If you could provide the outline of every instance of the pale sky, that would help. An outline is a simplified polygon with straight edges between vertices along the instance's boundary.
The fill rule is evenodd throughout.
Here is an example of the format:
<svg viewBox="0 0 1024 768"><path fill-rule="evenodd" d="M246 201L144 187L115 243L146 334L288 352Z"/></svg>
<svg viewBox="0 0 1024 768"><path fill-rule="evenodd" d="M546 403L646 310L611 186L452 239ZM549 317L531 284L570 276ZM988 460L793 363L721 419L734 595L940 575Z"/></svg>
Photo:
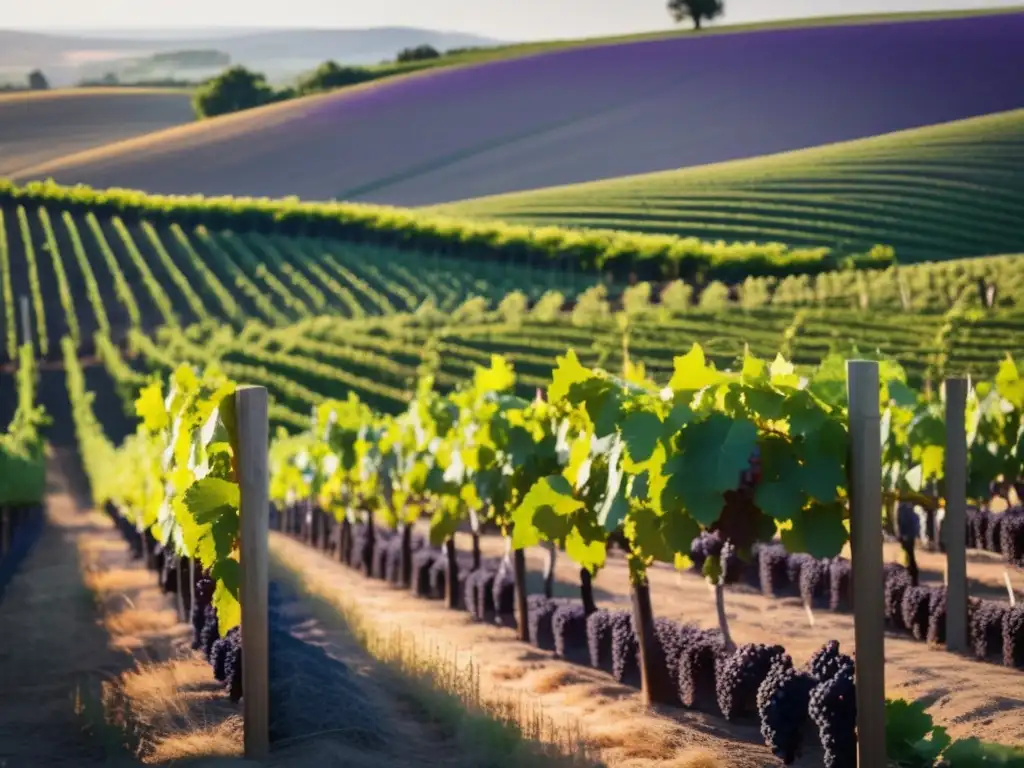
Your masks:
<svg viewBox="0 0 1024 768"><path fill-rule="evenodd" d="M4 29L71 29L226 26L297 27L334 27L409 26L476 33L511 40L544 39L630 33L672 27L663 0L286 0L170 0L0 0L0 17ZM775 18L861 13L1008 7L1020 5L1024 0L726 0L726 23L737 23Z"/></svg>

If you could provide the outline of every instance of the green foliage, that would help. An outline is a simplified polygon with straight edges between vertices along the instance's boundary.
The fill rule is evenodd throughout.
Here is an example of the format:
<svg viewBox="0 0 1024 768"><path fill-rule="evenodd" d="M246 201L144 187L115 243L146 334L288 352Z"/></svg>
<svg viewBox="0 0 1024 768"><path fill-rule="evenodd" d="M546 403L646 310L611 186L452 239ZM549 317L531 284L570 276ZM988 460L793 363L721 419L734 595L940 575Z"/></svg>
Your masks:
<svg viewBox="0 0 1024 768"><path fill-rule="evenodd" d="M682 277L693 280L735 276L817 273L836 268L843 259L826 248L791 248L778 244L704 242L691 238L593 230L539 228L495 222L461 220L383 206L342 203L310 203L286 200L153 196L130 190L95 191L86 187L62 187L50 182L32 182L21 188L0 179L0 203L58 206L73 212L86 211L98 216L115 215L224 230L331 238L424 253L443 252L454 257L482 262L527 263L557 268L564 266L589 272L608 271L622 275L636 273L640 280ZM235 69L222 75L226 98L236 79L241 91L261 101L266 87L257 76ZM210 91L220 100L220 86L211 82Z"/></svg>
<svg viewBox="0 0 1024 768"><path fill-rule="evenodd" d="M275 100L274 90L266 81L265 75L251 71L240 65L236 65L226 70L197 89L193 96L193 107L198 118L202 119L265 105Z"/></svg>
<svg viewBox="0 0 1024 768"><path fill-rule="evenodd" d="M405 48L400 51L395 60L400 63L437 59L441 57L441 53L433 47L426 44Z"/></svg>
<svg viewBox="0 0 1024 768"><path fill-rule="evenodd" d="M936 726L922 701L887 700L885 706L886 728L886 749L890 764L899 768L932 768L937 765L946 768L982 768L986 766L1004 766L1018 768L1024 765L1024 748L982 742L974 737L953 741L944 728Z"/></svg>
<svg viewBox="0 0 1024 768"><path fill-rule="evenodd" d="M18 350L16 387L17 395L17 406L12 420L0 437L0 506L40 503L45 492L45 469L46 465L45 446L41 431L49 421L42 407L36 404L37 371L31 345L24 345Z"/></svg>

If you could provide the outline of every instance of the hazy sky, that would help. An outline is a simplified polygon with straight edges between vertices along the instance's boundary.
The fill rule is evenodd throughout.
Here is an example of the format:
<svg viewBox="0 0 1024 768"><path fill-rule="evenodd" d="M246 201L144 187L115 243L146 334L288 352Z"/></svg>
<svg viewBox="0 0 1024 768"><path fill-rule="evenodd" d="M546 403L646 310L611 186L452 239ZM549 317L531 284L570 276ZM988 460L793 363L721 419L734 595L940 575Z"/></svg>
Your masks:
<svg viewBox="0 0 1024 768"><path fill-rule="evenodd" d="M663 0L285 0L171 0L0 0L0 18L4 29L117 28L215 26L333 27L412 26L477 33L505 39L523 40L613 34L652 30L672 26ZM726 0L726 21L735 23L773 18L895 11L910 11L1015 6L1024 0Z"/></svg>

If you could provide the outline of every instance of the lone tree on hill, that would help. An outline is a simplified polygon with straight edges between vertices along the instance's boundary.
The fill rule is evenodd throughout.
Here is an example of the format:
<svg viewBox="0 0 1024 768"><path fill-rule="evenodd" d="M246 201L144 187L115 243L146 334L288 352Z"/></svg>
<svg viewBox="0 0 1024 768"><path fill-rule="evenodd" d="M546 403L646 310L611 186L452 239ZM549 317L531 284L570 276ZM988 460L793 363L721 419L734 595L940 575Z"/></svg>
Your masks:
<svg viewBox="0 0 1024 768"><path fill-rule="evenodd" d="M275 93L262 74L253 72L241 66L237 65L226 70L197 90L193 97L193 107L198 117L204 118L261 106L275 100Z"/></svg>
<svg viewBox="0 0 1024 768"><path fill-rule="evenodd" d="M695 30L701 30L703 20L712 20L724 14L724 0L668 0L667 8L676 22L681 22L686 19L692 19Z"/></svg>
<svg viewBox="0 0 1024 768"><path fill-rule="evenodd" d="M28 81L28 88L31 90L45 90L49 89L49 84L47 79L42 71L37 69L30 72L27 79Z"/></svg>

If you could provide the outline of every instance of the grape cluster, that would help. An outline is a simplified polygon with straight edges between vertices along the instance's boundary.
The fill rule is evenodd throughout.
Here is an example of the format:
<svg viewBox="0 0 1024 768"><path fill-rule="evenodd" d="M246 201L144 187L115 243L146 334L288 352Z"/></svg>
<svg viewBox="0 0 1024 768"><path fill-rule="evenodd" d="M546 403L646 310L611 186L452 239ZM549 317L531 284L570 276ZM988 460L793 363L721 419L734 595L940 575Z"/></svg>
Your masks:
<svg viewBox="0 0 1024 768"><path fill-rule="evenodd" d="M986 549L991 552L998 554L1003 554L1002 543L1002 530L1003 524L1009 511L999 514L991 514L987 528L986 545Z"/></svg>
<svg viewBox="0 0 1024 768"><path fill-rule="evenodd" d="M195 601L191 608L190 615L193 632L192 648L198 650L202 645L202 633L206 620L206 610L211 604L215 588L215 581L205 572L197 578L195 586Z"/></svg>
<svg viewBox="0 0 1024 768"><path fill-rule="evenodd" d="M595 668L611 672L611 660L613 617L613 613L606 610L598 610L590 615L586 621L586 634L589 653L590 665Z"/></svg>
<svg viewBox="0 0 1024 768"><path fill-rule="evenodd" d="M557 608L552 616L551 625L556 655L562 658L588 645L588 620L583 605L579 603L567 603Z"/></svg>
<svg viewBox="0 0 1024 768"><path fill-rule="evenodd" d="M481 568L467 575L463 587L464 603L472 618L477 621L485 621L495 615L494 592L494 586L497 573L497 566L493 563L483 563Z"/></svg>
<svg viewBox="0 0 1024 768"><path fill-rule="evenodd" d="M817 562L812 556L806 553L793 553L788 555L787 564L786 563L788 581L793 588L799 591L801 582L801 578L802 572L805 566Z"/></svg>
<svg viewBox="0 0 1024 768"><path fill-rule="evenodd" d="M228 687L229 697L231 701L236 702L240 700L243 694L242 665L243 664L241 638L239 636L237 641L233 644L230 651L227 655L225 669Z"/></svg>
<svg viewBox="0 0 1024 768"><path fill-rule="evenodd" d="M679 679L679 660L688 641L702 631L694 624L682 625L677 622L664 618L656 618L654 622L655 637L658 654L656 675L667 677L670 685L669 696L669 703L678 703Z"/></svg>
<svg viewBox="0 0 1024 768"><path fill-rule="evenodd" d="M929 598L929 618L926 637L929 644L944 644L946 640L946 628L948 603L947 598L947 590L943 587L933 589Z"/></svg>
<svg viewBox="0 0 1024 768"><path fill-rule="evenodd" d="M779 544L773 544L760 547L758 567L761 592L770 597L778 597L789 592L792 583L789 577L788 554L783 546Z"/></svg>
<svg viewBox="0 0 1024 768"><path fill-rule="evenodd" d="M694 570L700 572L709 557L720 557L724 543L718 532L703 531L691 542L690 555Z"/></svg>
<svg viewBox="0 0 1024 768"><path fill-rule="evenodd" d="M626 613L613 614L611 625L611 641L612 675L615 680L620 683L639 683L639 644L632 616Z"/></svg>
<svg viewBox="0 0 1024 768"><path fill-rule="evenodd" d="M824 768L855 768L857 760L856 727L856 698L854 668L851 663L840 667L832 677L817 684L810 693L807 711L813 723L817 726L821 743L824 749L823 762Z"/></svg>
<svg viewBox="0 0 1024 768"><path fill-rule="evenodd" d="M1008 604L1001 602L986 600L981 600L971 614L969 628L972 648L979 659L986 659L1003 656L1003 627L1004 619L1009 610Z"/></svg>
<svg viewBox="0 0 1024 768"><path fill-rule="evenodd" d="M928 628L932 595L934 588L921 586L907 588L904 593L901 607L903 624L916 640L923 641L927 639Z"/></svg>
<svg viewBox="0 0 1024 768"><path fill-rule="evenodd" d="M241 647L241 633L239 627L234 627L223 637L214 642L212 649L211 658L215 678L220 682L225 683L229 680L228 667L229 657L235 647Z"/></svg>
<svg viewBox="0 0 1024 768"><path fill-rule="evenodd" d="M515 587L513 574L511 568L498 570L491 586L491 601L493 605L493 612L500 617L506 617L515 613Z"/></svg>
<svg viewBox="0 0 1024 768"><path fill-rule="evenodd" d="M389 548L393 539L397 538L389 532L378 530L375 533L372 552L371 569L370 575L374 578L384 580L387 576L387 564Z"/></svg>
<svg viewBox="0 0 1024 768"><path fill-rule="evenodd" d="M853 665L852 658L840 652L840 645L838 641L831 640L811 656L807 663L806 672L818 682L824 682L835 676L841 669Z"/></svg>
<svg viewBox="0 0 1024 768"><path fill-rule="evenodd" d="M799 583L801 598L805 605L821 608L828 606L830 594L830 564L828 560L820 560L811 558L803 562L801 570Z"/></svg>
<svg viewBox="0 0 1024 768"><path fill-rule="evenodd" d="M761 723L761 734L766 744L771 748L774 755L789 765L799 756L808 720L808 710L811 692L817 682L810 674L796 670L788 654L774 657L769 673L759 687L757 694L757 709Z"/></svg>
<svg viewBox="0 0 1024 768"><path fill-rule="evenodd" d="M530 641L539 648L546 650L555 650L556 646L553 625L553 621L555 614L560 607L569 603L569 601L561 598L548 598L543 595L529 595L527 599L528 617L528 628Z"/></svg>
<svg viewBox="0 0 1024 768"><path fill-rule="evenodd" d="M1012 667L1024 667L1024 604L1018 604L1012 607L1008 607L1003 619L1002 633L1003 637L1003 661L1005 666Z"/></svg>
<svg viewBox="0 0 1024 768"><path fill-rule="evenodd" d="M852 575L852 565L847 558L837 557L831 560L829 567L829 609L835 611L849 611L852 607L851 593Z"/></svg>
<svg viewBox="0 0 1024 768"><path fill-rule="evenodd" d="M775 660L784 656L786 651L779 645L770 646L762 644L745 644L721 660L717 670L716 681L716 697L722 715L729 721L753 714L756 710L758 689L770 671Z"/></svg>
<svg viewBox="0 0 1024 768"><path fill-rule="evenodd" d="M724 652L724 644L720 635L717 631L708 630L688 637L680 655L678 675L680 702L687 707L713 713L717 708L716 672L719 658Z"/></svg>
<svg viewBox="0 0 1024 768"><path fill-rule="evenodd" d="M218 622L216 611L212 604L206 606L204 613L203 622L199 638L199 650L201 650L207 660L211 660L213 645L220 637Z"/></svg>
<svg viewBox="0 0 1024 768"><path fill-rule="evenodd" d="M907 569L898 564L890 563L886 565L884 587L885 615L893 629L900 630L906 629L902 611L903 599L906 591L912 587L912 579Z"/></svg>
<svg viewBox="0 0 1024 768"><path fill-rule="evenodd" d="M438 558L443 558L443 554L440 550L425 547L413 553L412 580L412 588L415 596L427 599L435 597L431 588L431 569Z"/></svg>
<svg viewBox="0 0 1024 768"><path fill-rule="evenodd" d="M1007 512L1004 517L1000 531L1000 539L1002 552L1009 562L1019 565L1024 565L1024 514Z"/></svg>

